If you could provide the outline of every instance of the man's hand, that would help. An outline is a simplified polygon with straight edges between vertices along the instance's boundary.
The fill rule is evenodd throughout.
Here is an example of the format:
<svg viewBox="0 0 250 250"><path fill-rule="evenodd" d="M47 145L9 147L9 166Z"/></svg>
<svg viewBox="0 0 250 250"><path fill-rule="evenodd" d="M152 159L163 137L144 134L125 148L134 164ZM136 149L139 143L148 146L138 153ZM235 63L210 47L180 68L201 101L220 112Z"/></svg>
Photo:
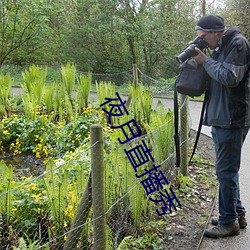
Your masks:
<svg viewBox="0 0 250 250"><path fill-rule="evenodd" d="M207 56L198 48L196 46L195 49L198 54L197 56L192 57L196 62L198 64L203 64L203 63Z"/></svg>

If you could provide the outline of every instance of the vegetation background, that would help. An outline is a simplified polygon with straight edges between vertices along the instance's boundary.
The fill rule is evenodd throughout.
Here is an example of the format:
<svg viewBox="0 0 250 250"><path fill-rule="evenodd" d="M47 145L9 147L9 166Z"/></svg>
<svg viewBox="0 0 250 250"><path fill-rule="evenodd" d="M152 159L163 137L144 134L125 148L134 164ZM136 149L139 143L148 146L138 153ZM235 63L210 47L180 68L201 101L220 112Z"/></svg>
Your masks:
<svg viewBox="0 0 250 250"><path fill-rule="evenodd" d="M227 26L238 25L246 36L250 39L249 16L249 2L245 0L189 0L185 1L179 0L31 0L7 0L0 2L0 64L4 71L6 65L27 66L34 64L38 65L57 66L70 62L76 64L78 69L83 72L89 72L105 74L119 72L131 69L131 64L137 64L144 73L156 79L163 78L167 79L176 76L178 69L178 64L175 58L182 50L186 48L189 41L193 40L195 36L194 27L199 17L208 14L219 14L224 17Z"/></svg>

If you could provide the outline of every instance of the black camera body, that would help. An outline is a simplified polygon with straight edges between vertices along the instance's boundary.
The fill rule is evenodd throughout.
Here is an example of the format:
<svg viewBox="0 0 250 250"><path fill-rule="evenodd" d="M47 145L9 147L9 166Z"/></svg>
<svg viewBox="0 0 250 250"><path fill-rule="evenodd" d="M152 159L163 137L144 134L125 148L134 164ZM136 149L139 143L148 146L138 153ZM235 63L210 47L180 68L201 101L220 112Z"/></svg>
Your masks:
<svg viewBox="0 0 250 250"><path fill-rule="evenodd" d="M197 36L183 52L177 56L177 59L179 63L182 63L187 60L187 59L196 55L198 55L199 54L195 51L195 47L199 48L201 50L206 49L208 45L207 44L201 37Z"/></svg>

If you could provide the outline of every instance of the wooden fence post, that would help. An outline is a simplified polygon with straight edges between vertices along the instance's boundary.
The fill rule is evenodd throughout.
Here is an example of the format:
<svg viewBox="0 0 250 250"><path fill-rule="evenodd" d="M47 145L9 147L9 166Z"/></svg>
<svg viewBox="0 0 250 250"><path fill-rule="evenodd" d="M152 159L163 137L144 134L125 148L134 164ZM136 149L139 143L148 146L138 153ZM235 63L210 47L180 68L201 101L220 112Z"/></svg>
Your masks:
<svg viewBox="0 0 250 250"><path fill-rule="evenodd" d="M138 84L138 74L137 65L135 64L133 64L133 84L136 85Z"/></svg>
<svg viewBox="0 0 250 250"><path fill-rule="evenodd" d="M93 216L93 227L94 239L93 250L106 250L106 223L105 208L104 175L104 155L103 138L103 134L102 125L96 124L91 126L90 130L91 144L91 166L92 174L91 172L92 178L92 194Z"/></svg>
<svg viewBox="0 0 250 250"><path fill-rule="evenodd" d="M135 87L138 83L138 74L137 65L135 64L133 64L133 83ZM126 104L127 109L130 105L131 103L131 95L129 94Z"/></svg>

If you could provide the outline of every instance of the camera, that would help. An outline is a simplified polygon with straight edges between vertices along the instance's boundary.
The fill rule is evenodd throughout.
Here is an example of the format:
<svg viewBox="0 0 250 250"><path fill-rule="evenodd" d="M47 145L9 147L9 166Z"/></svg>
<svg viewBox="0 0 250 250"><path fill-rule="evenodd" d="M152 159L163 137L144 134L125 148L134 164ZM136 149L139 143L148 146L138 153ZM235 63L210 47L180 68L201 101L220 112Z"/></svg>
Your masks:
<svg viewBox="0 0 250 250"><path fill-rule="evenodd" d="M182 63L189 58L199 54L195 51L195 47L200 48L198 49L202 50L206 48L207 48L207 44L201 37L197 36L183 52L176 57L179 63Z"/></svg>

